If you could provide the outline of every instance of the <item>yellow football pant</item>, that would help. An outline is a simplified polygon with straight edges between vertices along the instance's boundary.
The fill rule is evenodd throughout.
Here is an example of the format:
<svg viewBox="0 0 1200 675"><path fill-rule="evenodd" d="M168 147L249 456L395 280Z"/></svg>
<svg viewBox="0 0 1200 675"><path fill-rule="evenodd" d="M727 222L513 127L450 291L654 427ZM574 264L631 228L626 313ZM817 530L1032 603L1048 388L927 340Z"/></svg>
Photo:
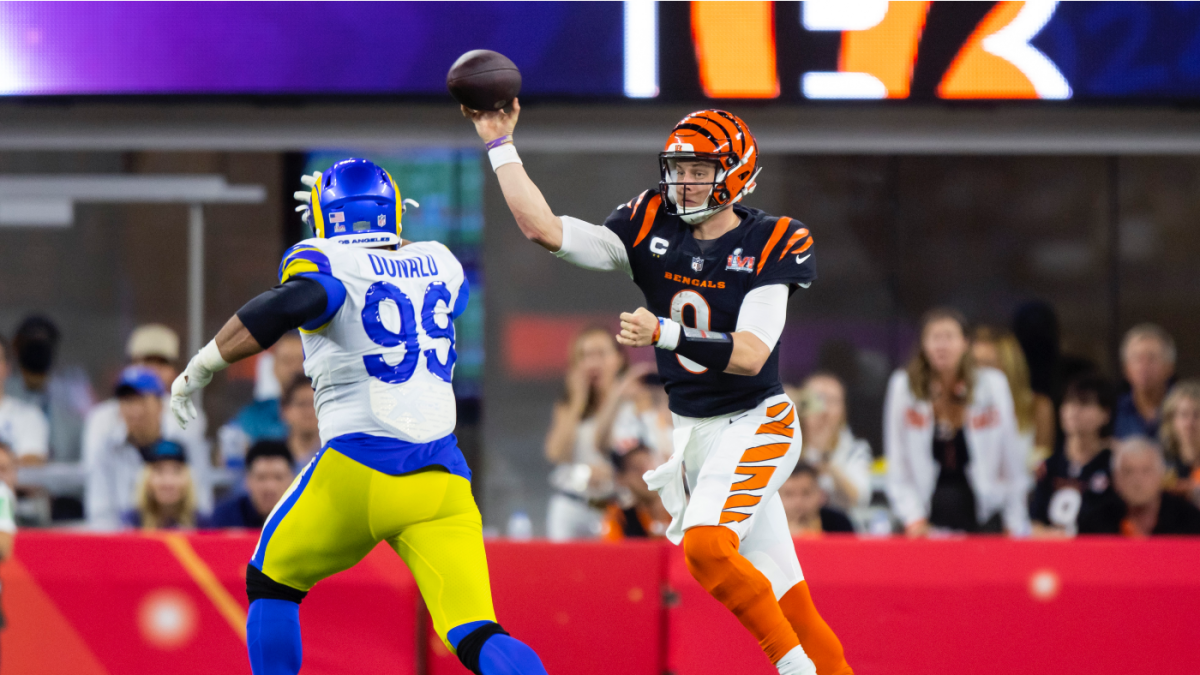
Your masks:
<svg viewBox="0 0 1200 675"><path fill-rule="evenodd" d="M436 468L399 476L387 475L354 461L330 447L319 454L296 479L267 520L252 561L271 580L305 592L322 579L355 565L382 540L386 540L411 570L430 613L437 634L446 644L446 633L457 625L480 620L495 621L482 533L481 516L471 494L469 480Z"/></svg>

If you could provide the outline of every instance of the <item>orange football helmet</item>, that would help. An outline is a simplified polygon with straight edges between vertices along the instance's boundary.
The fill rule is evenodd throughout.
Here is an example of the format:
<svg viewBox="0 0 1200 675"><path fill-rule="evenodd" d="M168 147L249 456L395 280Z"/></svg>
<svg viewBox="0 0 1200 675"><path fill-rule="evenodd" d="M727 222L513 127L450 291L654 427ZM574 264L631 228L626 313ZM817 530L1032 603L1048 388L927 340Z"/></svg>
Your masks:
<svg viewBox="0 0 1200 675"><path fill-rule="evenodd" d="M739 117L722 110L705 110L689 114L674 127L660 155L660 193L667 212L678 216L691 225L699 224L719 211L732 205L754 190L759 171L757 145L747 126ZM707 201L700 205L691 207L676 202L676 187L683 185L696 185L678 179L676 167L678 161L707 161L717 164Z"/></svg>

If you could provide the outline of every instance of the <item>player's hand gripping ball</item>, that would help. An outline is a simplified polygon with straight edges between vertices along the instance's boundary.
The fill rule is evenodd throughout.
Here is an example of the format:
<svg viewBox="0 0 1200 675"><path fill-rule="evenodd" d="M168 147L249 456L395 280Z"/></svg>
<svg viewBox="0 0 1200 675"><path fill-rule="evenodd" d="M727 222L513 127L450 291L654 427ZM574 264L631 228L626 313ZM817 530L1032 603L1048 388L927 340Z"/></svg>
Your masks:
<svg viewBox="0 0 1200 675"><path fill-rule="evenodd" d="M513 99L511 112L499 111L473 111L462 105L462 114L472 121L480 138L487 143L503 137L512 135L519 117L520 107L518 99Z"/></svg>
<svg viewBox="0 0 1200 675"><path fill-rule="evenodd" d="M620 314L621 332L616 336L617 342L625 346L636 347L648 346L654 344L654 335L659 326L657 317L644 307L640 307L632 313L624 313Z"/></svg>

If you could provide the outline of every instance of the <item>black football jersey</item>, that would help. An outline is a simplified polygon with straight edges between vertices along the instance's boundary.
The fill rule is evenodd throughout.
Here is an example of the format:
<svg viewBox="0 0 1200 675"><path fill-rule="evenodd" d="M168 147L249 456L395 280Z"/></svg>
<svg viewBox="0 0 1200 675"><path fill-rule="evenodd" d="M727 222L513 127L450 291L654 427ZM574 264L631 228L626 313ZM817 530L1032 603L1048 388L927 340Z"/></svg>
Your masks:
<svg viewBox="0 0 1200 675"><path fill-rule="evenodd" d="M812 236L802 223L786 217L779 218L737 203L731 208L743 220L739 226L707 244L704 251L692 235L692 228L679 217L664 212L658 190L651 190L615 210L604 223L625 245L635 282L644 293L647 308L657 316L668 317L688 327L728 333L734 332L742 302L749 290L773 284L786 284L793 293L798 286L807 287L816 277ZM774 344L769 358L757 376L742 376L713 371L670 351L656 349L657 364L674 413L690 417L711 417L753 408L766 398L783 392L778 372L779 344Z"/></svg>

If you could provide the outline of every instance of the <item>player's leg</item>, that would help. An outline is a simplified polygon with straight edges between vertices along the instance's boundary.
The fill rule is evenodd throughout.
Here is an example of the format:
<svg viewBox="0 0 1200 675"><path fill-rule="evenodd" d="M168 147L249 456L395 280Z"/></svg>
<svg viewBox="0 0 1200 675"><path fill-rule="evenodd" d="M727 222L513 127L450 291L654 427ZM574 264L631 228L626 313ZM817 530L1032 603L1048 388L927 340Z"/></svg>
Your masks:
<svg viewBox="0 0 1200 675"><path fill-rule="evenodd" d="M324 451L305 467L268 518L247 571L247 592L250 602L247 620L247 646L254 675L293 675L299 672L302 661L299 604L317 581L354 565L378 542L369 529L366 497L371 470L334 451Z"/></svg>
<svg viewBox="0 0 1200 675"><path fill-rule="evenodd" d="M809 593L808 585L804 579L787 524L786 515L778 494L772 494L755 517L753 526L741 543L740 552L770 581L774 596L796 634L805 653L815 666L818 675L852 675L853 671L846 661L841 643L817 611Z"/></svg>
<svg viewBox="0 0 1200 675"><path fill-rule="evenodd" d="M683 544L688 570L711 595L730 609L759 642L767 656L784 673L813 672L795 632L779 606L770 580L739 551L741 540L751 529L762 502L774 494L795 464L800 449L794 442L795 414L785 397L774 397L741 417L699 423L693 432L684 455L692 491L684 519L685 534Z"/></svg>
<svg viewBox="0 0 1200 675"><path fill-rule="evenodd" d="M376 485L371 499L377 530L396 530L387 539L412 572L428 608L436 633L468 669L479 675L536 675L546 673L539 659L527 645L509 636L495 620L479 512L471 494L469 480L437 470L377 479L388 484L385 490ZM401 512L401 507L410 515L402 521L383 522L388 514Z"/></svg>

